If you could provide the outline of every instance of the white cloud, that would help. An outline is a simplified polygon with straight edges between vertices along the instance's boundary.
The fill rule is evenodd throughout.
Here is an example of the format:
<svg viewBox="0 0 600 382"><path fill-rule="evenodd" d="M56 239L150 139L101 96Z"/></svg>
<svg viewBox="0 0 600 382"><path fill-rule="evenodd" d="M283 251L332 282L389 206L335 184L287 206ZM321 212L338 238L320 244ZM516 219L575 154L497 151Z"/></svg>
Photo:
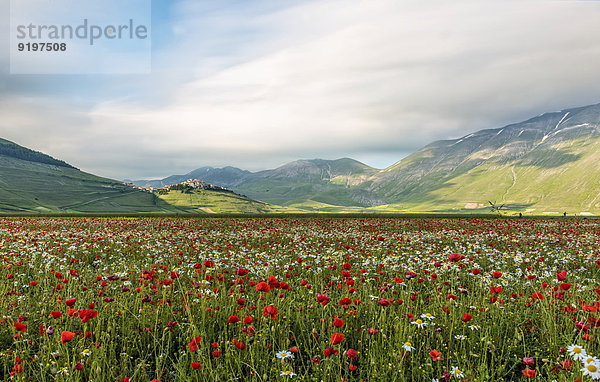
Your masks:
<svg viewBox="0 0 600 382"><path fill-rule="evenodd" d="M234 165L249 169L267 168L295 158L351 156L364 159L400 156L432 141L517 121L545 111L597 102L600 54L599 31L600 2L506 0L408 1L377 0L363 1L326 0L279 8L267 0L242 7L207 8L206 2L190 1L180 3L178 22L171 26L177 33L170 43L154 53L157 72L146 87L148 95L129 100L125 97L99 103L89 112L85 133L64 137L89 156L79 160L86 168L117 177L156 176L185 171L204 165ZM60 136L61 126L51 130ZM77 157L61 150L64 156Z"/></svg>

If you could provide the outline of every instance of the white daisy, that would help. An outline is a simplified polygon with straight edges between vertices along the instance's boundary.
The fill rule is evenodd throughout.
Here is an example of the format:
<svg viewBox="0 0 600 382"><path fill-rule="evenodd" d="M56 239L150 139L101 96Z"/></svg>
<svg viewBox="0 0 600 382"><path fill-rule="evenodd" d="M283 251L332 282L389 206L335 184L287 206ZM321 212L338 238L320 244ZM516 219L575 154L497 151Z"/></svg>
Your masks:
<svg viewBox="0 0 600 382"><path fill-rule="evenodd" d="M454 335L455 339L461 340L465 340L467 337L463 335L455 335L455 337Z"/></svg>
<svg viewBox="0 0 600 382"><path fill-rule="evenodd" d="M294 372L290 371L282 371L280 375L281 376L287 376L291 378L292 377L297 375Z"/></svg>
<svg viewBox="0 0 600 382"><path fill-rule="evenodd" d="M567 349L571 357L572 357L576 360L583 360L587 355L586 351L581 346L577 345L570 345Z"/></svg>
<svg viewBox="0 0 600 382"><path fill-rule="evenodd" d="M431 320L435 319L435 316L431 315L433 314L428 313L424 313L423 315L422 313L420 317L426 319Z"/></svg>
<svg viewBox="0 0 600 382"><path fill-rule="evenodd" d="M453 365L451 372L451 375L457 378L464 378L464 374L460 371L458 367L454 367Z"/></svg>
<svg viewBox="0 0 600 382"><path fill-rule="evenodd" d="M600 364L596 362L591 362L586 364L585 364L583 368L580 370L582 371L584 376L590 376L592 379L597 380L595 379L600 379Z"/></svg>
<svg viewBox="0 0 600 382"><path fill-rule="evenodd" d="M403 347L405 351L409 352L415 349L410 342L405 342L403 346Z"/></svg>
<svg viewBox="0 0 600 382"><path fill-rule="evenodd" d="M411 324L415 325L420 328L422 328L428 325L428 323L422 321L421 319L417 319L416 321L412 321Z"/></svg>
<svg viewBox="0 0 600 382"><path fill-rule="evenodd" d="M479 326L475 325L471 325L468 327L472 330L479 330L480 328Z"/></svg>
<svg viewBox="0 0 600 382"><path fill-rule="evenodd" d="M290 351L288 351L284 350L277 353L276 354L277 358L281 359L292 358L293 360L294 356Z"/></svg>
<svg viewBox="0 0 600 382"><path fill-rule="evenodd" d="M593 363L595 363L600 364L600 359L597 358L590 355L586 355L582 360L582 363L584 367L588 364Z"/></svg>

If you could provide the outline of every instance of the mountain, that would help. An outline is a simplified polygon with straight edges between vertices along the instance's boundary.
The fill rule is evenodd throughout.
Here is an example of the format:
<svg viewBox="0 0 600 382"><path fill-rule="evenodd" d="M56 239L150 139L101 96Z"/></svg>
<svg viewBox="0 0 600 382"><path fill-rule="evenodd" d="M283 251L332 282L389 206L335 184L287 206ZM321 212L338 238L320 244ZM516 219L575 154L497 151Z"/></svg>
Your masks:
<svg viewBox="0 0 600 382"><path fill-rule="evenodd" d="M299 160L271 170L251 172L231 167L220 168L204 167L182 176L173 176L156 182L163 185L193 177L232 189L239 193L261 201L311 210L336 211L352 210L381 211L418 211L449 212L490 211L491 204L513 213L600 213L600 104L543 114L520 123L512 124L501 128L481 130L457 139L435 141L386 169L378 170L348 158L333 160ZM139 186L147 181L135 181Z"/></svg>
<svg viewBox="0 0 600 382"><path fill-rule="evenodd" d="M34 213L75 212L90 213L185 212L179 208L173 207L150 193L140 191L124 185L120 182L95 176L81 171L62 161L18 145L0 138L0 211L20 213Z"/></svg>
<svg viewBox="0 0 600 382"><path fill-rule="evenodd" d="M391 201L394 209L423 210L458 210L484 208L491 202L511 210L538 213L568 211L572 213L600 212L600 104L545 114L522 122L495 129L482 130L455 140L437 141L425 147L374 176L365 188Z"/></svg>
<svg viewBox="0 0 600 382"><path fill-rule="evenodd" d="M347 158L333 160L324 160L320 159L306 160L300 160L286 164L275 169L256 172L251 172L232 167L217 168L209 167L202 167L184 175L175 175L159 180L142 180L132 181L135 185L143 187L161 187L181 182L186 179L195 178L224 187L230 188L236 192L257 200L269 203L290 206L320 209L330 206L346 206L367 207L387 203L384 199L371 191L358 188L353 186L361 183L379 171L355 160Z"/></svg>

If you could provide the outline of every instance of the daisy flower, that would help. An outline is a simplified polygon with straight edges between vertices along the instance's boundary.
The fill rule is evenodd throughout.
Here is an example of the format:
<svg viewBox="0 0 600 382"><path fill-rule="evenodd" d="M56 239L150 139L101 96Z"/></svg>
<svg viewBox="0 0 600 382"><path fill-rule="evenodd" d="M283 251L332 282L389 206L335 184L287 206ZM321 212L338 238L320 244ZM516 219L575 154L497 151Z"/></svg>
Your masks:
<svg viewBox="0 0 600 382"><path fill-rule="evenodd" d="M293 360L294 356L290 351L288 351L284 350L277 353L276 354L277 358L281 359L292 358Z"/></svg>
<svg viewBox="0 0 600 382"><path fill-rule="evenodd" d="M463 335L455 335L455 337L454 335L455 339L461 340L465 340L467 337Z"/></svg>
<svg viewBox="0 0 600 382"><path fill-rule="evenodd" d="M451 375L457 378L464 378L464 374L460 371L458 367L454 367L453 365L451 372Z"/></svg>
<svg viewBox="0 0 600 382"><path fill-rule="evenodd" d="M282 371L280 375L281 376L287 376L291 378L292 377L297 375L294 372L290 371Z"/></svg>
<svg viewBox="0 0 600 382"><path fill-rule="evenodd" d="M431 320L435 319L435 316L431 315L433 314L428 313L424 313L423 315L422 313L420 317L426 319Z"/></svg>
<svg viewBox="0 0 600 382"><path fill-rule="evenodd" d="M417 319L416 321L412 321L411 324L415 325L420 328L422 328L428 325L428 323L422 321L421 319Z"/></svg>
<svg viewBox="0 0 600 382"><path fill-rule="evenodd" d="M415 349L410 342L405 342L403 346L403 347L405 351L409 352Z"/></svg>
<svg viewBox="0 0 600 382"><path fill-rule="evenodd" d="M567 352L568 351L570 356L574 358L576 360L583 360L587 355L586 351L581 346L577 345L571 345L567 348Z"/></svg>
<svg viewBox="0 0 600 382"><path fill-rule="evenodd" d="M584 367L580 370L582 371L584 376L590 376L592 379L597 380L595 379L600 379L600 364L596 362L589 362L591 363L584 364Z"/></svg>
<svg viewBox="0 0 600 382"><path fill-rule="evenodd" d="M600 364L600 359L597 358L590 355L587 355L582 359L582 363L585 368L585 365L592 363L595 363Z"/></svg>
<svg viewBox="0 0 600 382"><path fill-rule="evenodd" d="M475 325L471 325L468 327L472 330L479 330L480 328L479 326Z"/></svg>

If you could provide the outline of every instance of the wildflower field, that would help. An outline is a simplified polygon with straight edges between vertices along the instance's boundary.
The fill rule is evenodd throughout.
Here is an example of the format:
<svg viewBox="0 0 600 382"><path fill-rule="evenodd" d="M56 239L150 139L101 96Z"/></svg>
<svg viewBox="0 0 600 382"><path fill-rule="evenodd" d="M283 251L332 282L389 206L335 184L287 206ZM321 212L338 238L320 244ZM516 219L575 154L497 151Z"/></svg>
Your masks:
<svg viewBox="0 0 600 382"><path fill-rule="evenodd" d="M380 381L515 381L520 380L567 381L600 379L600 350L597 329L600 325L600 221L591 219L550 219L456 218L366 219L294 218L229 219L107 218L0 218L0 379L31 381Z"/></svg>

